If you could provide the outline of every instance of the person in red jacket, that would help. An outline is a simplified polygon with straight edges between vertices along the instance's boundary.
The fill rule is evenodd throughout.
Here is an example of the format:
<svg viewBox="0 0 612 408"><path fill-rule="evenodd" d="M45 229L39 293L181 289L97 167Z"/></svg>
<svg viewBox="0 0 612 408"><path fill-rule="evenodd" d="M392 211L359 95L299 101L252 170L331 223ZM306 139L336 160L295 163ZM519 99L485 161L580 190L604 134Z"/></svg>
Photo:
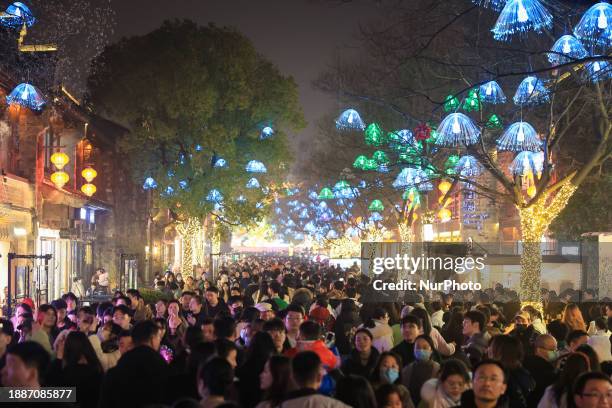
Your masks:
<svg viewBox="0 0 612 408"><path fill-rule="evenodd" d="M296 346L285 353L288 357L293 357L300 352L307 351L312 351L318 355L325 369L329 371L339 367L341 359L330 350L322 339L322 330L320 325L313 321L305 321L300 326Z"/></svg>

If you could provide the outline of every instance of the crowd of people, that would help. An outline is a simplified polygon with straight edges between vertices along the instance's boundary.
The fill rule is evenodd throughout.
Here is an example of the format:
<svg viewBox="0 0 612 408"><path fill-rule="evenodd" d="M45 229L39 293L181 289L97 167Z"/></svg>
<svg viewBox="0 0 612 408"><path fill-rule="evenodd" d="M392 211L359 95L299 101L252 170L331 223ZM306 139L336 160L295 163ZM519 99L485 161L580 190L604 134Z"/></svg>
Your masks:
<svg viewBox="0 0 612 408"><path fill-rule="evenodd" d="M355 267L347 268L289 258L251 257L224 266L214 279L200 271L183 279L170 272L156 277L157 299L147 303L136 288L114 293L110 300L87 305L71 292L48 304L36 305L28 298L14 308L14 313L0 321L1 387L76 387L77 402L72 407L216 407L271 408L278 407L437 408L464 407L493 408L599 408L612 406L612 348L609 329L612 324L612 302L572 302L573 293L561 296L544 291L544 313L532 306L520 306L511 290L501 286L460 296L448 293L413 294L400 302L368 302L369 279Z"/></svg>

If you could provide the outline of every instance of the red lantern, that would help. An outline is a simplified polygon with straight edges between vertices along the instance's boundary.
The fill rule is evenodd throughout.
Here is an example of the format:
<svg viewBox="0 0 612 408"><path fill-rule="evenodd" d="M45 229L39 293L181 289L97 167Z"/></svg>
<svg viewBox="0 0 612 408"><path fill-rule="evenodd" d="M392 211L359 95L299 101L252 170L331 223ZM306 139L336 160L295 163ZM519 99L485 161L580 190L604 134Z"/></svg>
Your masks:
<svg viewBox="0 0 612 408"><path fill-rule="evenodd" d="M421 123L416 127L415 132L415 139L419 141L422 140L426 140L430 138L431 134L431 128L425 123Z"/></svg>

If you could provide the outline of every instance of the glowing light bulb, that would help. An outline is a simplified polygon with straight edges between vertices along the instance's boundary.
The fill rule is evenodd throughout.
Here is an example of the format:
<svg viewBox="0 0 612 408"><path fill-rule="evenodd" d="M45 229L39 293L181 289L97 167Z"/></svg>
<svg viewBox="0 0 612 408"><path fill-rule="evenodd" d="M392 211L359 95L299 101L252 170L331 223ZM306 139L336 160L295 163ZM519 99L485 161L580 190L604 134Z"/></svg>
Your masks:
<svg viewBox="0 0 612 408"><path fill-rule="evenodd" d="M601 8L599 14L597 21L598 28L601 29L606 29L608 26L607 18L605 15L603 8Z"/></svg>
<svg viewBox="0 0 612 408"><path fill-rule="evenodd" d="M466 160L465 164L464 168L465 166L465 169L470 169L471 167L471 162L470 160Z"/></svg>
<svg viewBox="0 0 612 408"><path fill-rule="evenodd" d="M529 19L527 12L527 11L520 0L519 0L518 5L518 21L522 23L527 22Z"/></svg>
<svg viewBox="0 0 612 408"><path fill-rule="evenodd" d="M523 129L523 125L522 123L519 127L519 130L517 136L517 141L519 142L523 142L525 138L524 132Z"/></svg>
<svg viewBox="0 0 612 408"><path fill-rule="evenodd" d="M571 51L571 46L568 40L565 40L563 45L562 52L565 54L569 54Z"/></svg>
<svg viewBox="0 0 612 408"><path fill-rule="evenodd" d="M597 61L595 61L593 65L593 71L596 72L600 71L601 67L600 68L600 63Z"/></svg>
<svg viewBox="0 0 612 408"><path fill-rule="evenodd" d="M416 176L414 180L415 182L415 184L420 184L421 182L421 180L419 176Z"/></svg>
<svg viewBox="0 0 612 408"><path fill-rule="evenodd" d="M527 90L529 94L533 93L534 89L533 81L531 80L530 80L527 85Z"/></svg>
<svg viewBox="0 0 612 408"><path fill-rule="evenodd" d="M455 118L452 127L452 132L455 134L459 134L461 131L461 127L457 118L456 116Z"/></svg>
<svg viewBox="0 0 612 408"><path fill-rule="evenodd" d="M351 124L353 123L354 118L354 114L351 112L349 115L348 119L347 120L348 123Z"/></svg>
<svg viewBox="0 0 612 408"><path fill-rule="evenodd" d="M493 91L493 88L491 83L489 83L486 89L486 95L488 96L492 95Z"/></svg>

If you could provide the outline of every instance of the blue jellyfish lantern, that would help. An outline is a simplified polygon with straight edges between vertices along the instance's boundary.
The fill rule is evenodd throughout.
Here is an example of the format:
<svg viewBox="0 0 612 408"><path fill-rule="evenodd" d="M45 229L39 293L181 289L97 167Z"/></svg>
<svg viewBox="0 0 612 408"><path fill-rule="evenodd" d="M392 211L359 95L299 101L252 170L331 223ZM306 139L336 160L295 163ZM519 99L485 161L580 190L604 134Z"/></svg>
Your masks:
<svg viewBox="0 0 612 408"><path fill-rule="evenodd" d="M143 189L145 190L156 189L158 186L156 181L151 177L147 177L144 181L143 185Z"/></svg>
<svg viewBox="0 0 612 408"><path fill-rule="evenodd" d="M456 112L450 114L442 121L437 130L438 134L435 144L440 146L455 147L466 145L472 145L478 142L480 135L480 130L472 120L467 116L465 114Z"/></svg>
<svg viewBox="0 0 612 408"><path fill-rule="evenodd" d="M276 207L275 210L274 210L277 215L280 215L282 212L282 208L278 207Z"/></svg>
<svg viewBox="0 0 612 408"><path fill-rule="evenodd" d="M415 169L411 168L403 168L400 172L392 184L392 187L396 189L404 189L412 185L414 180L415 173Z"/></svg>
<svg viewBox="0 0 612 408"><path fill-rule="evenodd" d="M227 161L224 159L219 157L215 159L213 167L216 168L227 168Z"/></svg>
<svg viewBox="0 0 612 408"><path fill-rule="evenodd" d="M541 32L544 29L550 29L552 26L553 17L539 0L508 0L502 10L494 27L491 31L493 32L495 40L502 41L509 41L514 34L524 34L529 31Z"/></svg>
<svg viewBox="0 0 612 408"><path fill-rule="evenodd" d="M594 5L586 11L579 22L574 29L574 35L580 40L588 44L601 47L605 49L612 47L612 29L610 26L612 19L612 5L606 2L601 2Z"/></svg>
<svg viewBox="0 0 612 408"><path fill-rule="evenodd" d="M495 104L501 104L506 102L506 97L498 83L495 81L490 81L480 86L479 91L479 96L481 101L486 103Z"/></svg>
<svg viewBox="0 0 612 408"><path fill-rule="evenodd" d="M180 180L178 183L179 187L184 190L186 190L188 187L188 182L185 180Z"/></svg>
<svg viewBox="0 0 612 408"><path fill-rule="evenodd" d="M412 186L414 186L417 190L422 191L433 191L433 185L429 179L429 177L426 172L421 169L417 169L414 177Z"/></svg>
<svg viewBox="0 0 612 408"><path fill-rule="evenodd" d="M257 179L253 177L254 178L249 179L247 183L246 184L246 188L251 189L260 188L260 184L258 180Z"/></svg>
<svg viewBox="0 0 612 408"><path fill-rule="evenodd" d="M383 163L378 166L377 171L380 173L388 173L390 171L388 165Z"/></svg>
<svg viewBox="0 0 612 408"><path fill-rule="evenodd" d="M195 145L195 148L194 148L196 152L200 152L204 149L203 148L200 144Z"/></svg>
<svg viewBox="0 0 612 408"><path fill-rule="evenodd" d="M497 12L501 11L504 6L506 2L506 0L472 0L473 3L479 6L493 10Z"/></svg>
<svg viewBox="0 0 612 408"><path fill-rule="evenodd" d="M26 83L22 83L13 89L13 90L6 98L8 104L17 104L31 109L40 112L46 103L42 96L41 92L35 87Z"/></svg>
<svg viewBox="0 0 612 408"><path fill-rule="evenodd" d="M365 125L357 111L353 109L347 109L340 115L336 121L336 126L338 130L345 131L362 131L365 129Z"/></svg>
<svg viewBox="0 0 612 408"><path fill-rule="evenodd" d="M338 234L334 229L330 229L327 234L326 237L328 239L336 239L338 238Z"/></svg>
<svg viewBox="0 0 612 408"><path fill-rule="evenodd" d="M527 76L520 84L513 98L514 103L519 106L537 105L539 104L548 102L550 98L550 92L545 86L544 82L536 77L532 76Z"/></svg>
<svg viewBox="0 0 612 408"><path fill-rule="evenodd" d="M509 168L513 175L518 176L524 176L530 173L538 173L542 172L543 168L543 152L539 152L535 153L530 151L523 151L518 154L514 159L510 165Z"/></svg>
<svg viewBox="0 0 612 408"><path fill-rule="evenodd" d="M274 134L274 132L273 128L269 126L264 126L266 127L263 127L260 133L260 140L263 140L271 138Z"/></svg>
<svg viewBox="0 0 612 408"><path fill-rule="evenodd" d="M175 191L173 187L168 185L163 194L164 195L169 196L173 195Z"/></svg>
<svg viewBox="0 0 612 408"><path fill-rule="evenodd" d="M369 221L374 222L380 222L383 220L383 216L378 212L372 212L369 218Z"/></svg>
<svg viewBox="0 0 612 408"><path fill-rule="evenodd" d="M206 200L210 202L219 202L223 200L223 196L218 189L211 189L207 195Z"/></svg>
<svg viewBox="0 0 612 408"><path fill-rule="evenodd" d="M264 207L264 203L262 202L257 202L255 206L256 209L263 209Z"/></svg>
<svg viewBox="0 0 612 408"><path fill-rule="evenodd" d="M465 178L477 177L481 175L483 171L483 167L477 160L474 156L469 155L465 155L460 158L455 168L458 174Z"/></svg>
<svg viewBox="0 0 612 408"><path fill-rule="evenodd" d="M0 25L11 28L20 28L25 23L27 27L31 27L36 21L36 19L33 15L31 11L24 3L20 2L15 2L7 7L5 15L0 16Z"/></svg>
<svg viewBox="0 0 612 408"><path fill-rule="evenodd" d="M586 63L586 69L585 74L588 80L594 83L599 82L599 81L612 78L612 66L606 61L594 61Z"/></svg>
<svg viewBox="0 0 612 408"><path fill-rule="evenodd" d="M586 50L580 41L578 41L573 35L563 35L556 41L547 56L550 63L554 65L566 64L578 59L584 58L588 55Z"/></svg>
<svg viewBox="0 0 612 408"><path fill-rule="evenodd" d="M299 215L299 218L302 219L308 219L310 215L309 214L307 209L305 208L303 209L302 209Z"/></svg>
<svg viewBox="0 0 612 408"><path fill-rule="evenodd" d="M535 129L528 122L515 122L507 128L496 142L498 150L503 151L513 151L517 152L524 151L531 151L538 152L541 148L541 142Z"/></svg>
<svg viewBox="0 0 612 408"><path fill-rule="evenodd" d="M245 168L246 171L250 173L265 173L268 171L267 170L265 166L262 162L256 160L252 160L247 163L247 164Z"/></svg>

